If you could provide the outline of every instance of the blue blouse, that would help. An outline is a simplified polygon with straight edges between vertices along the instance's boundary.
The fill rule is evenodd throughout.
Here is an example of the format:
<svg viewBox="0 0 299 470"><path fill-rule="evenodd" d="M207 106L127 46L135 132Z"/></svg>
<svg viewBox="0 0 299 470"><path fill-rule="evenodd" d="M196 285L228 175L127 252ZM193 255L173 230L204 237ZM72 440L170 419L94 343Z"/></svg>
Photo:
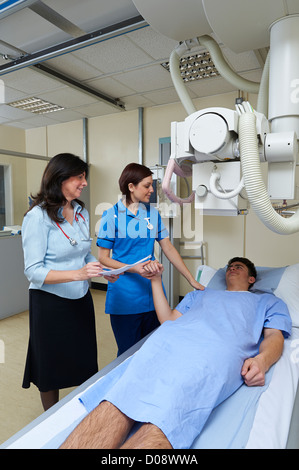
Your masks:
<svg viewBox="0 0 299 470"><path fill-rule="evenodd" d="M24 254L25 274L30 283L29 289L39 289L63 297L71 299L75 299L83 297L87 292L89 285L87 280L83 281L76 281L53 284L44 284L45 278L50 270L77 270L81 268L89 262L98 260L91 254L91 241L89 233L89 216L87 210L83 209L78 203L73 203L74 207L74 219L72 225L65 220L60 224L61 230L54 221L49 218L46 211L39 206L35 206L32 210L28 212L24 218L22 226L22 241ZM73 239L78 243L72 246L68 237ZM59 211L59 215L62 216L62 207Z"/></svg>

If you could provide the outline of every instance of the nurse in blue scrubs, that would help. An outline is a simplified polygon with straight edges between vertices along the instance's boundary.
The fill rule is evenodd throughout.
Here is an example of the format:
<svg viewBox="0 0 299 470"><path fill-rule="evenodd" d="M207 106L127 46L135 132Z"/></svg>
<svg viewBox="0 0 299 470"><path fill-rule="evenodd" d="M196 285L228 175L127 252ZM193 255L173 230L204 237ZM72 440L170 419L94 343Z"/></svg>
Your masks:
<svg viewBox="0 0 299 470"><path fill-rule="evenodd" d="M150 279L161 267L160 263L154 259L154 246L157 241L167 258L195 289L203 289L187 268L178 252L169 240L168 233L161 219L159 212L148 203L153 191L153 182L151 170L145 166L135 163L131 163L125 167L119 179L119 186L123 196L121 200L111 208L103 213L100 226L97 242L99 249L99 262L111 268L118 268L126 264L132 264L151 255L150 261L140 263L124 273L117 282L113 283L108 282L105 311L110 317L112 327L118 347L118 356L124 352L157 327L159 324L154 307Z"/></svg>

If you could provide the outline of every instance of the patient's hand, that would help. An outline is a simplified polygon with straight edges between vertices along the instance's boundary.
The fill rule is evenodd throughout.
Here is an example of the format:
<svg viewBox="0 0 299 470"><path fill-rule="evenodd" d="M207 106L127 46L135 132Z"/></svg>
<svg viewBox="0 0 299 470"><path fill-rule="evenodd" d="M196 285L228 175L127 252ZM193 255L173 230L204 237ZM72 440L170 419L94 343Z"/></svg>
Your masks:
<svg viewBox="0 0 299 470"><path fill-rule="evenodd" d="M128 271L133 272L139 274L143 277L148 278L146 279L151 279L156 276L161 276L161 275L163 271L163 266L156 260L152 261L151 260L144 262L136 265Z"/></svg>
<svg viewBox="0 0 299 470"><path fill-rule="evenodd" d="M263 386L265 383L265 372L266 372L264 363L259 354L256 357L245 360L241 371L241 375L243 376L244 381L247 386Z"/></svg>
<svg viewBox="0 0 299 470"><path fill-rule="evenodd" d="M156 276L160 277L161 276L163 271L164 271L163 265L156 260L150 262L144 266L144 273L141 275L146 278L151 279Z"/></svg>

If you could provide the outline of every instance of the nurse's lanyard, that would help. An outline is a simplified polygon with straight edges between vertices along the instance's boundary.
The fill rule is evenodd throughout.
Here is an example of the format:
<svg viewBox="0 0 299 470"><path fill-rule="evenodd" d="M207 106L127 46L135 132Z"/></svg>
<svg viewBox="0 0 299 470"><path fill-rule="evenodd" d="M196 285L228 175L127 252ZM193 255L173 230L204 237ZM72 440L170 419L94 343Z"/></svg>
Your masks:
<svg viewBox="0 0 299 470"><path fill-rule="evenodd" d="M68 236L61 227L59 223L56 222L56 224L60 230L61 230L64 235L69 241L72 247L78 244L76 240ZM79 213L79 215L83 220L85 223L85 219L81 213ZM77 214L75 214L75 219L78 224L79 220L77 216ZM83 241L88 241L91 239L80 239Z"/></svg>

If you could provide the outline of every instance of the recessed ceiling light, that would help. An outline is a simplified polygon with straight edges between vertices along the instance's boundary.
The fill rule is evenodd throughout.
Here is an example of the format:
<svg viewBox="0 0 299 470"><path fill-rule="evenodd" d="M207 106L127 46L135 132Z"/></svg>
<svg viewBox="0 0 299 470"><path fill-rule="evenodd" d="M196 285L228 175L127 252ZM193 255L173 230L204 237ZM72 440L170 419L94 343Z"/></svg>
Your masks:
<svg viewBox="0 0 299 470"><path fill-rule="evenodd" d="M43 100L35 97L31 97L26 99L14 101L15 102L8 103L9 106L31 112L35 114L43 114L58 111L63 110L64 108L60 106Z"/></svg>
<svg viewBox="0 0 299 470"><path fill-rule="evenodd" d="M210 78L213 78L220 75L210 56L209 52L204 52L189 56L180 58L180 70L183 81L186 82ZM165 62L161 64L165 69L169 71L169 62Z"/></svg>

